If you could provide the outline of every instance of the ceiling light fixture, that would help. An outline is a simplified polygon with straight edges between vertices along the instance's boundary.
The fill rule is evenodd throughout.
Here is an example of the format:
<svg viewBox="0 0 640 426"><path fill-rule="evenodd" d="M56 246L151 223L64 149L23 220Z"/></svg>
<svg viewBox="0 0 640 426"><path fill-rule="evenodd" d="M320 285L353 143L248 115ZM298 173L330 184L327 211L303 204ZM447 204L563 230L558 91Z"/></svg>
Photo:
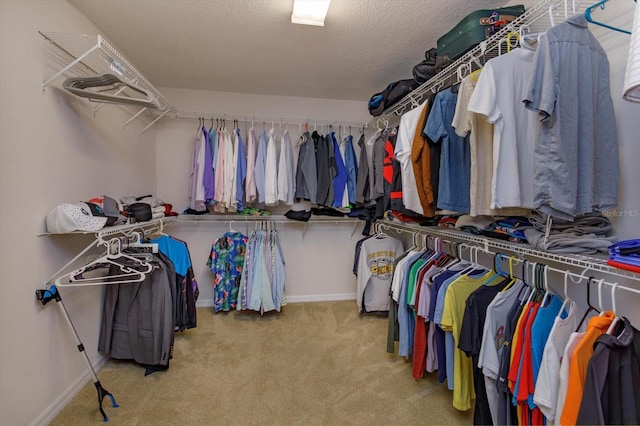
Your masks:
<svg viewBox="0 0 640 426"><path fill-rule="evenodd" d="M320 26L324 26L324 22L331 0L294 0L293 12L291 18L291 23L298 24Z"/></svg>

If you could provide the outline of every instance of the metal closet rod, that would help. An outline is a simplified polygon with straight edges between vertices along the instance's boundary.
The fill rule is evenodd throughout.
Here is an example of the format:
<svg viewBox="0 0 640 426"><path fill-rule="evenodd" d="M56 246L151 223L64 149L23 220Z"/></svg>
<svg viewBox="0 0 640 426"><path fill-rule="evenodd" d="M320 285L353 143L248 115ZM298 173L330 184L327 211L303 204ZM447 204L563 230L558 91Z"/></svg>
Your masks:
<svg viewBox="0 0 640 426"><path fill-rule="evenodd" d="M368 127L368 123L364 121L330 120L325 120L309 118L273 117L261 116L239 115L205 112L185 111L178 111L171 117L182 119L196 120L204 118L205 120L218 119L233 121L236 120L241 122L258 124L263 122L265 125L269 123L281 125L293 124L298 125L308 124L310 126L350 126L357 129Z"/></svg>

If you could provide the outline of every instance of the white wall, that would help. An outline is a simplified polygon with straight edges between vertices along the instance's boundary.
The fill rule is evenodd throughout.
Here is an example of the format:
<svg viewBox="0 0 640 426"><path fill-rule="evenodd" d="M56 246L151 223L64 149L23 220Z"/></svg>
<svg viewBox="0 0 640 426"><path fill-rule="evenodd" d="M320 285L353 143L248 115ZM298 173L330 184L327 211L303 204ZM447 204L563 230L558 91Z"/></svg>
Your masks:
<svg viewBox="0 0 640 426"><path fill-rule="evenodd" d="M363 228L359 223L352 238L353 225L328 223L310 224L303 239L303 224L294 222L277 224L281 237L281 243L287 264L286 295L290 301L341 299L355 297L355 280L351 272L354 246ZM181 110L261 117L308 118L319 120L338 120L366 122L369 118L365 102L338 101L319 99L257 95L181 89L160 88L172 105ZM158 194L165 202L173 203L175 211L183 211L188 204L189 168L194 137L197 124L196 120L173 119L164 121L157 127L157 160ZM229 224L200 223L196 224L181 223L171 226L171 234L188 242L200 291L199 306L211 306L213 299L212 277L205 264L213 241L229 229ZM290 125L289 130L293 142L298 138L298 125ZM280 206L269 209L280 215L290 207ZM233 228L245 232L246 228L244 224L236 223ZM298 210L307 207L303 204L296 204L291 208ZM262 128L262 123L254 123L256 128ZM354 128L353 135L359 135ZM227 120L228 127L233 124Z"/></svg>
<svg viewBox="0 0 640 426"><path fill-rule="evenodd" d="M0 189L2 199L0 206L0 284L3 294L0 303L0 425L16 425L45 421L47 415L64 406L62 401L88 378L83 361L55 303L43 307L35 299L34 290L44 287L45 280L90 242L90 236L37 237L45 228L44 217L58 203L80 201L105 193L115 196L156 192L154 131L137 136L143 125L136 123L121 132L120 125L129 117L116 107L108 106L101 109L94 118L91 113L94 105L52 87L42 94L40 86L48 64L44 62L44 41L37 30L97 34L97 28L65 0L20 1L0 0ZM61 291L65 303L92 360L100 360L96 349L103 294L99 288L74 288Z"/></svg>

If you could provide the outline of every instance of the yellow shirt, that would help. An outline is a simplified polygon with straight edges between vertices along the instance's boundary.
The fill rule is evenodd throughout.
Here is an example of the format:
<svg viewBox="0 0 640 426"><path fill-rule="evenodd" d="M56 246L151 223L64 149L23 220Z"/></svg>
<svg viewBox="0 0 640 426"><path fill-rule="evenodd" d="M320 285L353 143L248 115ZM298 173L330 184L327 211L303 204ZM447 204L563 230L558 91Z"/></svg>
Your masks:
<svg viewBox="0 0 640 426"><path fill-rule="evenodd" d="M504 279L501 275L496 275L492 270L477 278L463 275L450 284L445 294L444 306L441 324L443 329L452 331L456 347L454 354L454 376L453 407L459 410L467 410L471 408L471 400L475 398L473 378L473 368L472 359L467 357L465 353L457 348L467 299L476 289L485 284L489 285L496 284Z"/></svg>

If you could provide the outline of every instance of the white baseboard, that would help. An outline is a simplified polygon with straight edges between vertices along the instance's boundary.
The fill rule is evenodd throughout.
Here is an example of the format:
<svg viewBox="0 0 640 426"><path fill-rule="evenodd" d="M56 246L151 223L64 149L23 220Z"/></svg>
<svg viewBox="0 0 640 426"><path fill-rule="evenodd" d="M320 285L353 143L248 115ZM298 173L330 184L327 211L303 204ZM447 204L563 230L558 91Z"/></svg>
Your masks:
<svg viewBox="0 0 640 426"><path fill-rule="evenodd" d="M80 377L63 392L61 394L56 400L43 411L30 425L49 425L54 419L91 379L90 371L85 371ZM108 356L100 355L100 357L92 363L94 370L97 372L105 365L109 358ZM98 410L97 403L95 409Z"/></svg>
<svg viewBox="0 0 640 426"><path fill-rule="evenodd" d="M340 293L338 294L330 294L308 295L297 295L299 296L285 294L286 300L289 303L314 302L340 301L345 300L356 300L356 293ZM199 299L197 302L197 307L211 307L215 305L213 299Z"/></svg>
<svg viewBox="0 0 640 426"><path fill-rule="evenodd" d="M331 294L309 295L301 295L297 296L284 294L288 303L315 302L340 301L345 300L356 300L356 293L341 293L339 294Z"/></svg>

